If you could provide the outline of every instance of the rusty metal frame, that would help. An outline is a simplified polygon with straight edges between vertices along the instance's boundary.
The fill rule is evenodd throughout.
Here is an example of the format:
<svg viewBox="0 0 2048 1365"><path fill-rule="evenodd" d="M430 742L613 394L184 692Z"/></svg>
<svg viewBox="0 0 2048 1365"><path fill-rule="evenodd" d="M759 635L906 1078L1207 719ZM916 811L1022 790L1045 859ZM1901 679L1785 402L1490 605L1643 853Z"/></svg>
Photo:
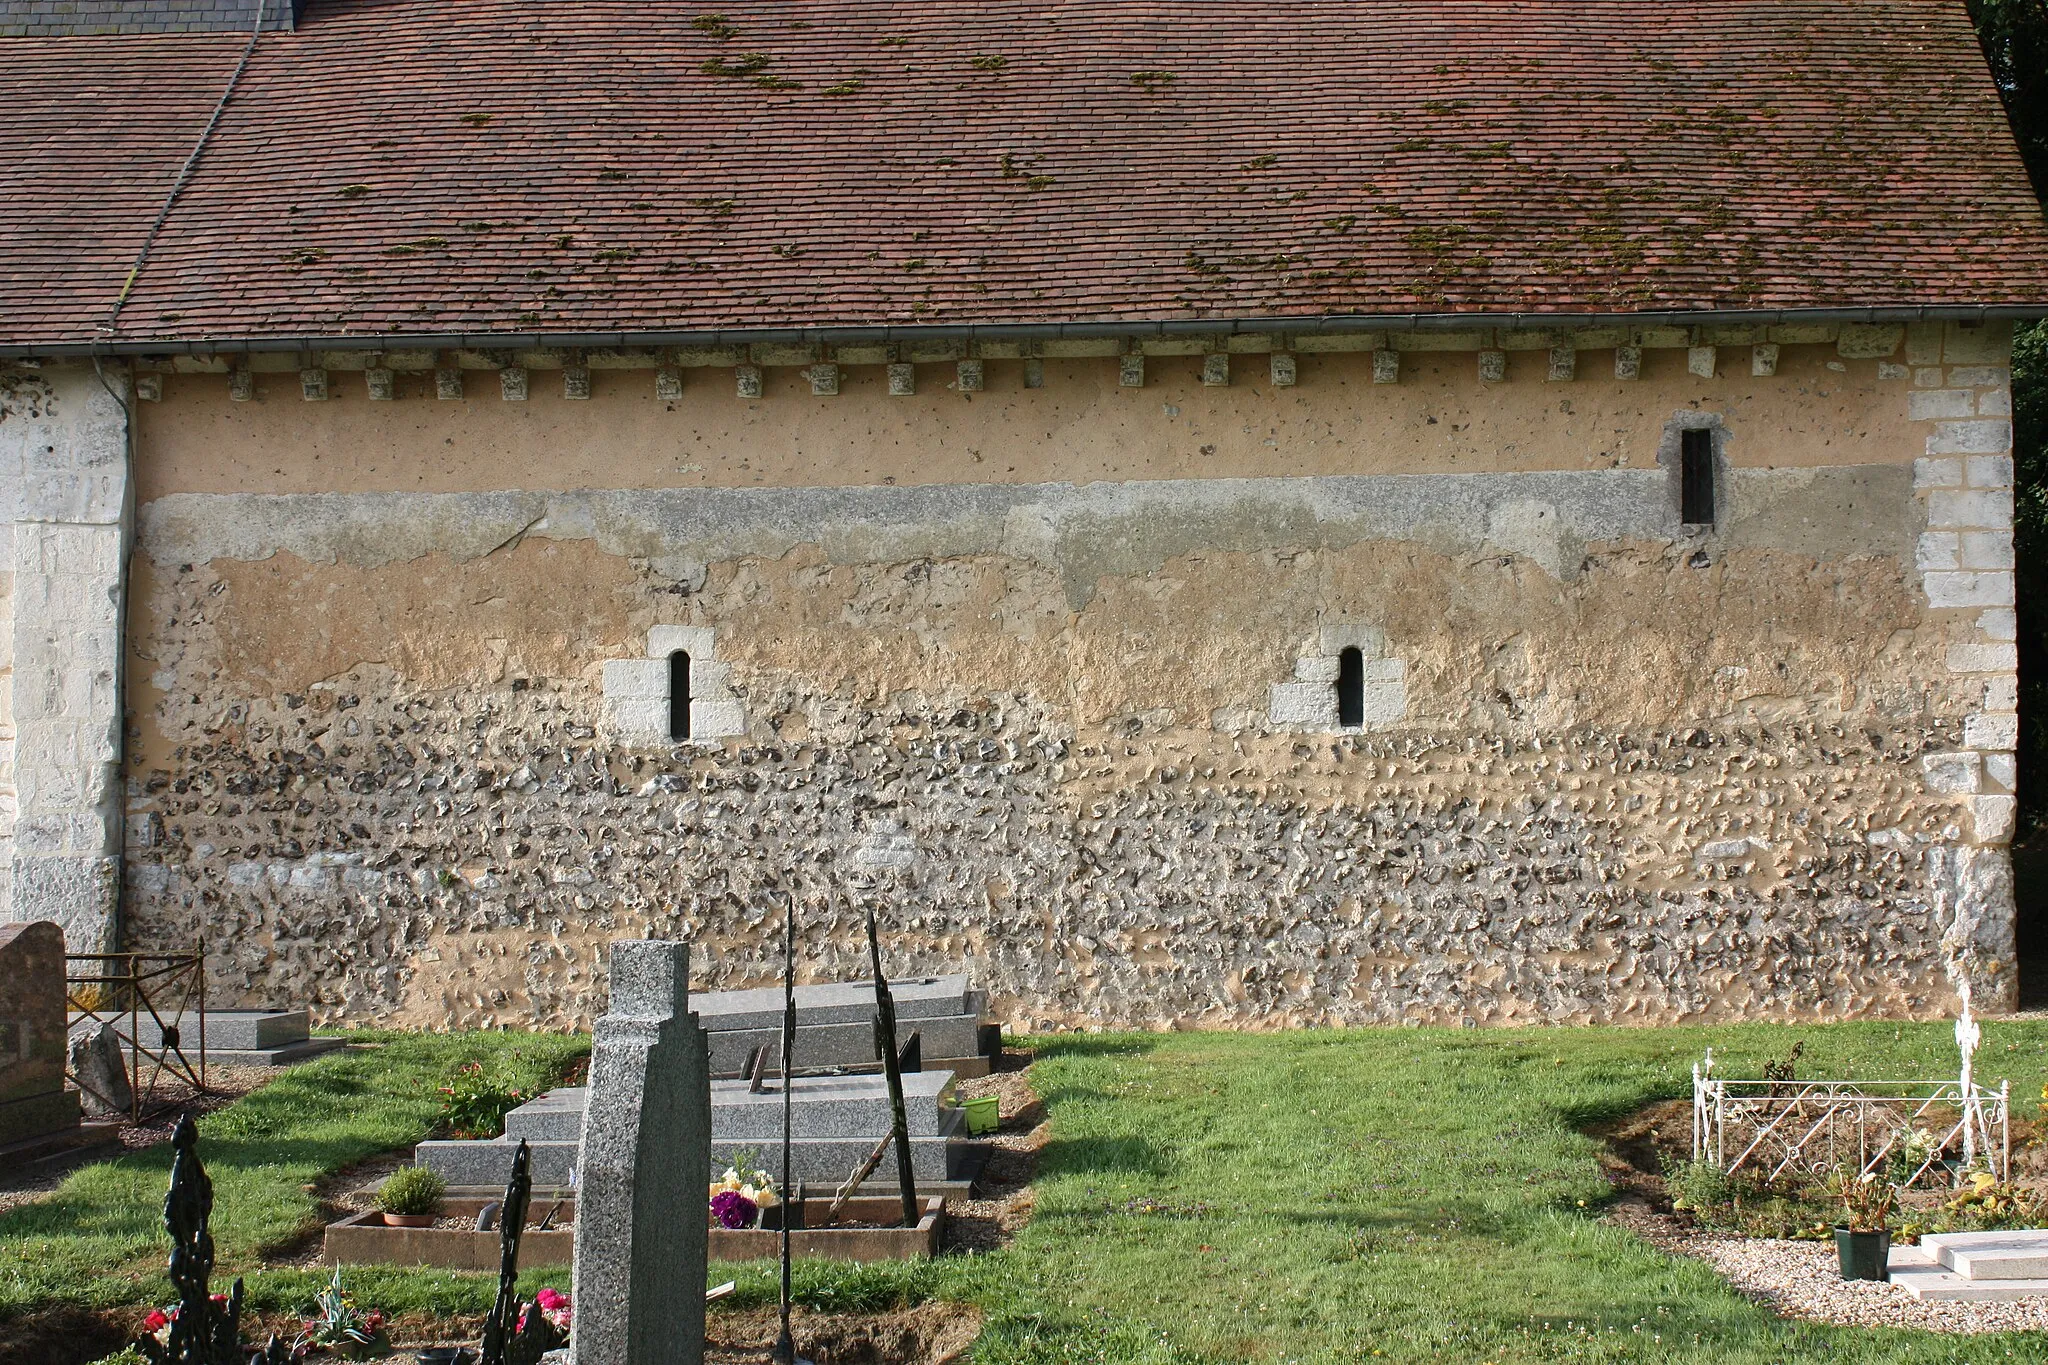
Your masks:
<svg viewBox="0 0 2048 1365"><path fill-rule="evenodd" d="M120 952L66 954L67 1033L84 1021L90 1026L111 1024L121 1041L130 1082L130 1122L141 1122L152 1110L158 1085L168 1074L186 1082L196 1093L211 1093L207 1079L204 941L188 952L168 953ZM197 1018L197 1062L187 1055L179 1020ZM138 1025L145 1015L157 1026L158 1046L144 1046ZM67 1066L67 1080L112 1107L110 1097L97 1094Z"/></svg>

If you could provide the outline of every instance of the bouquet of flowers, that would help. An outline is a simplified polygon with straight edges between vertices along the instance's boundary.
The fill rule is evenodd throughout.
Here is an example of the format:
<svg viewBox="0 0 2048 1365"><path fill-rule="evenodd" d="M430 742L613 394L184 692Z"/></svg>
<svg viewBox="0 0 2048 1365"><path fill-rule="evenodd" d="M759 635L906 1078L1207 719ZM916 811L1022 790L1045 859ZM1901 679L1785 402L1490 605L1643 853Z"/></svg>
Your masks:
<svg viewBox="0 0 2048 1365"><path fill-rule="evenodd" d="M773 1178L754 1164L756 1153L751 1149L744 1149L734 1154L732 1163L718 1180L711 1182L709 1189L711 1216L719 1226L730 1229L758 1228L764 1210L780 1205L781 1199Z"/></svg>
<svg viewBox="0 0 2048 1365"><path fill-rule="evenodd" d="M171 1325L178 1317L181 1305L175 1303L153 1310L144 1318L143 1331L162 1345L168 1346ZM216 1293L209 1296L216 1309L225 1310L228 1304L228 1296Z"/></svg>
<svg viewBox="0 0 2048 1365"><path fill-rule="evenodd" d="M537 1309L545 1320L565 1336L569 1331L572 1319L572 1302L570 1297L552 1288L544 1287L539 1290L530 1306L522 1307L516 1330L521 1333L525 1332L527 1312Z"/></svg>

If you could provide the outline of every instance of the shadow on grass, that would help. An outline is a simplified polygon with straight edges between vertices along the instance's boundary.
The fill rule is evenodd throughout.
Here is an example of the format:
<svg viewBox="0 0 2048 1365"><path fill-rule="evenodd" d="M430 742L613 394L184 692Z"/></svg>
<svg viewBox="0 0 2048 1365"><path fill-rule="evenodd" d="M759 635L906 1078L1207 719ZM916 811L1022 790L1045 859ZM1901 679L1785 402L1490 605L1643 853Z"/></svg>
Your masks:
<svg viewBox="0 0 2048 1365"><path fill-rule="evenodd" d="M1015 1040L1020 1046L1028 1047L1038 1059L1054 1057L1134 1057L1147 1055L1158 1049L1163 1039L1158 1035L1122 1034L1053 1034L1049 1035L1029 1035Z"/></svg>
<svg viewBox="0 0 2048 1365"><path fill-rule="evenodd" d="M1108 1174L1137 1175L1158 1179L1166 1177L1171 1164L1165 1151L1150 1138L1090 1136L1069 1138L1054 1137L1041 1152L1037 1178L1065 1175Z"/></svg>

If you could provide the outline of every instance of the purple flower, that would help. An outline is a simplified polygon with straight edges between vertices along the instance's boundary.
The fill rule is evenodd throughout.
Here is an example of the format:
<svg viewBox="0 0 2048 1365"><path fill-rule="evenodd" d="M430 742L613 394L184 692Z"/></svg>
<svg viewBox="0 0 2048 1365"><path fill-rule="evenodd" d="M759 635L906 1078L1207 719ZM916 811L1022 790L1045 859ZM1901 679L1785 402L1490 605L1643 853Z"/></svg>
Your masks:
<svg viewBox="0 0 2048 1365"><path fill-rule="evenodd" d="M754 1201L735 1191L722 1191L710 1200L710 1211L721 1227L729 1229L740 1229L753 1227L758 1215L758 1208Z"/></svg>

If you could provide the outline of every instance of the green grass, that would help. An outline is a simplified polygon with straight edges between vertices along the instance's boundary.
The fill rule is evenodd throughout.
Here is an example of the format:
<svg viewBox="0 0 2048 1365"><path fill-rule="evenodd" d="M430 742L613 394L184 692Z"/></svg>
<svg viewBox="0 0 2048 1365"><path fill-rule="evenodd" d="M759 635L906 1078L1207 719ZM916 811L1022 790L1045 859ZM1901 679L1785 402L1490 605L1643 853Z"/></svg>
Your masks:
<svg viewBox="0 0 2048 1365"><path fill-rule="evenodd" d="M270 1085L200 1120L200 1154L214 1184L213 1233L221 1282L256 1265L261 1253L307 1235L319 1225L316 1202L303 1186L366 1157L425 1138L439 1110L438 1086L462 1062L502 1056L510 1072L543 1086L588 1049L587 1037L502 1033L435 1035L358 1033L351 1038L369 1046L333 1054L285 1073ZM166 1301L171 1292L163 1268L169 1245L161 1220L171 1156L167 1143L145 1153L79 1169L50 1198L0 1216L0 1321L42 1302L65 1300L98 1307Z"/></svg>
<svg viewBox="0 0 2048 1365"><path fill-rule="evenodd" d="M1053 1117L1032 1222L1005 1251L922 1264L798 1266L798 1298L818 1308L865 1312L938 1298L976 1303L986 1316L979 1365L1206 1365L1245 1361L1704 1362L1743 1365L2048 1361L2048 1344L2034 1336L1945 1337L1901 1330L1855 1330L1785 1322L1734 1294L1703 1264L1665 1256L1598 1218L1608 1192L1581 1126L1687 1092L1690 1064L1710 1042L1729 1074L1747 1073L1804 1040L1801 1075L1934 1076L1953 1067L1948 1025L1852 1025L1802 1028L1427 1030L1042 1038L1034 1079ZM363 1268L347 1274L362 1299L390 1311L481 1312L491 1293L489 1276ZM2048 1023L1989 1023L1979 1075L2013 1081L2017 1112L2028 1115L2048 1073ZM293 1307L319 1287L318 1274L292 1271L253 1276L250 1296L257 1307ZM712 1279L737 1279L736 1308L773 1302L772 1266L713 1266ZM142 1180L148 1197L128 1192L98 1216L139 1229L153 1216L161 1185ZM78 1290L78 1283L37 1270L38 1295L5 1287L14 1304ZM134 1294L115 1277L89 1291L94 1301L117 1302ZM13 1261L22 1230L5 1220L0 1248ZM421 1049L453 1048L473 1040L420 1040Z"/></svg>

